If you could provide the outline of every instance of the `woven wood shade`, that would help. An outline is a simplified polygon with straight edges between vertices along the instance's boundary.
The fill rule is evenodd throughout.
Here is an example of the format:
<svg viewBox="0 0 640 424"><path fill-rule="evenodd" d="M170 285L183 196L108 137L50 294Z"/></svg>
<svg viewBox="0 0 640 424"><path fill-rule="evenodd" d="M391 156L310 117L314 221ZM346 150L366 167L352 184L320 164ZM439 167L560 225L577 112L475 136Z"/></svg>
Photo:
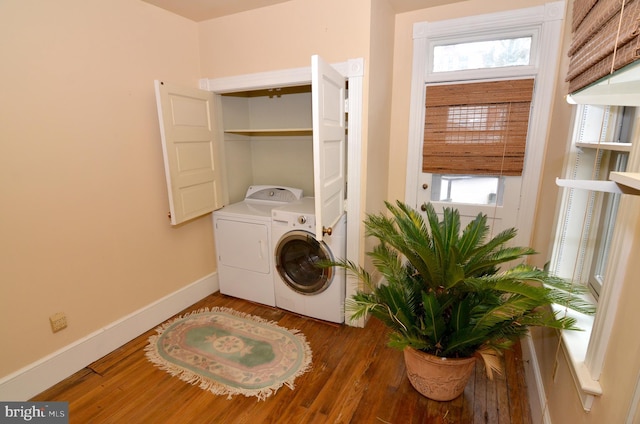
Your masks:
<svg viewBox="0 0 640 424"><path fill-rule="evenodd" d="M567 77L569 84L569 92L574 92L631 63L640 58L640 0L574 0L572 26L573 37L569 52L570 61Z"/></svg>
<svg viewBox="0 0 640 424"><path fill-rule="evenodd" d="M426 87L426 106L422 172L444 174L513 175L522 175L530 109L534 83L533 79L515 80L435 86Z"/></svg>

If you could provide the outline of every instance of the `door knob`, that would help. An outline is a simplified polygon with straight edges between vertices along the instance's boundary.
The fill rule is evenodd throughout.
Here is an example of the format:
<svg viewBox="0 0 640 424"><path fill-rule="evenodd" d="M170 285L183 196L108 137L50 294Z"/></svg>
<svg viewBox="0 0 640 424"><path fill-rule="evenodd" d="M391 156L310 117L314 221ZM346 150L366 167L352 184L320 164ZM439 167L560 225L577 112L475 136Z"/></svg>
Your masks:
<svg viewBox="0 0 640 424"><path fill-rule="evenodd" d="M323 227L322 231L323 233L323 235L329 235L329 237L332 233L332 228L330 227Z"/></svg>
<svg viewBox="0 0 640 424"><path fill-rule="evenodd" d="M425 183L421 185L423 186L421 187L425 190L428 189L429 185Z"/></svg>

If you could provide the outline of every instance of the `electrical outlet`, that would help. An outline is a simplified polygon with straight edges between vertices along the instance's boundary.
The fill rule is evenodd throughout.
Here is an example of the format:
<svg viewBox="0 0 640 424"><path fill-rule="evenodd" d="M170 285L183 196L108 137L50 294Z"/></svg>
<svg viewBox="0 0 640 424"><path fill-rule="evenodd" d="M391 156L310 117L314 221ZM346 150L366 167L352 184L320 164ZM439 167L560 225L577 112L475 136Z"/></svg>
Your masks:
<svg viewBox="0 0 640 424"><path fill-rule="evenodd" d="M54 333L59 331L67 327L67 321L66 314L63 312L59 312L50 316L50 318L49 318L52 330Z"/></svg>

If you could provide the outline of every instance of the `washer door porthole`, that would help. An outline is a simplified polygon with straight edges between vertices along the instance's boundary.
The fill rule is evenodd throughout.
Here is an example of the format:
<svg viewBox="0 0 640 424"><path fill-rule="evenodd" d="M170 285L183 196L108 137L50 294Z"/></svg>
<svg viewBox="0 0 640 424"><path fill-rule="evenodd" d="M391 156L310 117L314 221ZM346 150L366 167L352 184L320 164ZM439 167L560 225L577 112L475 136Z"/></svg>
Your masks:
<svg viewBox="0 0 640 424"><path fill-rule="evenodd" d="M292 289L300 294L311 295L320 293L327 289L331 283L334 273L334 267L320 267L317 263L333 260L331 253L325 244L317 241L312 234L304 231L291 231L283 236L278 243L275 252L276 269L284 282Z"/></svg>

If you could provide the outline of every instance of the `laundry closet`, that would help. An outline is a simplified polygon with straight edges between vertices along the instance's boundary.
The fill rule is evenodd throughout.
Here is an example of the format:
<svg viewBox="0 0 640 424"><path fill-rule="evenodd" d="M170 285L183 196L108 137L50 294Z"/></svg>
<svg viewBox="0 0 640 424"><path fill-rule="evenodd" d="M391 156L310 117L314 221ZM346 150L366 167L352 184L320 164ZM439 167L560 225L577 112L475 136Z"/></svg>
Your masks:
<svg viewBox="0 0 640 424"><path fill-rule="evenodd" d="M291 86L226 93L220 96L224 146L224 158L229 204L243 200L248 186L253 185L277 185L301 188L304 196L314 196L314 189L311 84L299 86Z"/></svg>
<svg viewBox="0 0 640 424"><path fill-rule="evenodd" d="M176 225L213 211L220 292L324 319L344 323L345 289L345 278L333 277L334 273L300 261L316 262L317 258L358 260L358 243L348 250L345 239L360 239L358 221L348 225L347 212L359 217L359 156L362 116L362 60L350 61L336 67L314 55L309 68L200 81L200 90L188 89L156 81L156 86L172 224ZM349 191L350 199L346 196L348 180L357 182ZM353 98L346 99L346 85L354 92ZM346 143L347 131L354 136ZM282 201L292 202L283 209ZM272 229L279 237L271 237Z"/></svg>

